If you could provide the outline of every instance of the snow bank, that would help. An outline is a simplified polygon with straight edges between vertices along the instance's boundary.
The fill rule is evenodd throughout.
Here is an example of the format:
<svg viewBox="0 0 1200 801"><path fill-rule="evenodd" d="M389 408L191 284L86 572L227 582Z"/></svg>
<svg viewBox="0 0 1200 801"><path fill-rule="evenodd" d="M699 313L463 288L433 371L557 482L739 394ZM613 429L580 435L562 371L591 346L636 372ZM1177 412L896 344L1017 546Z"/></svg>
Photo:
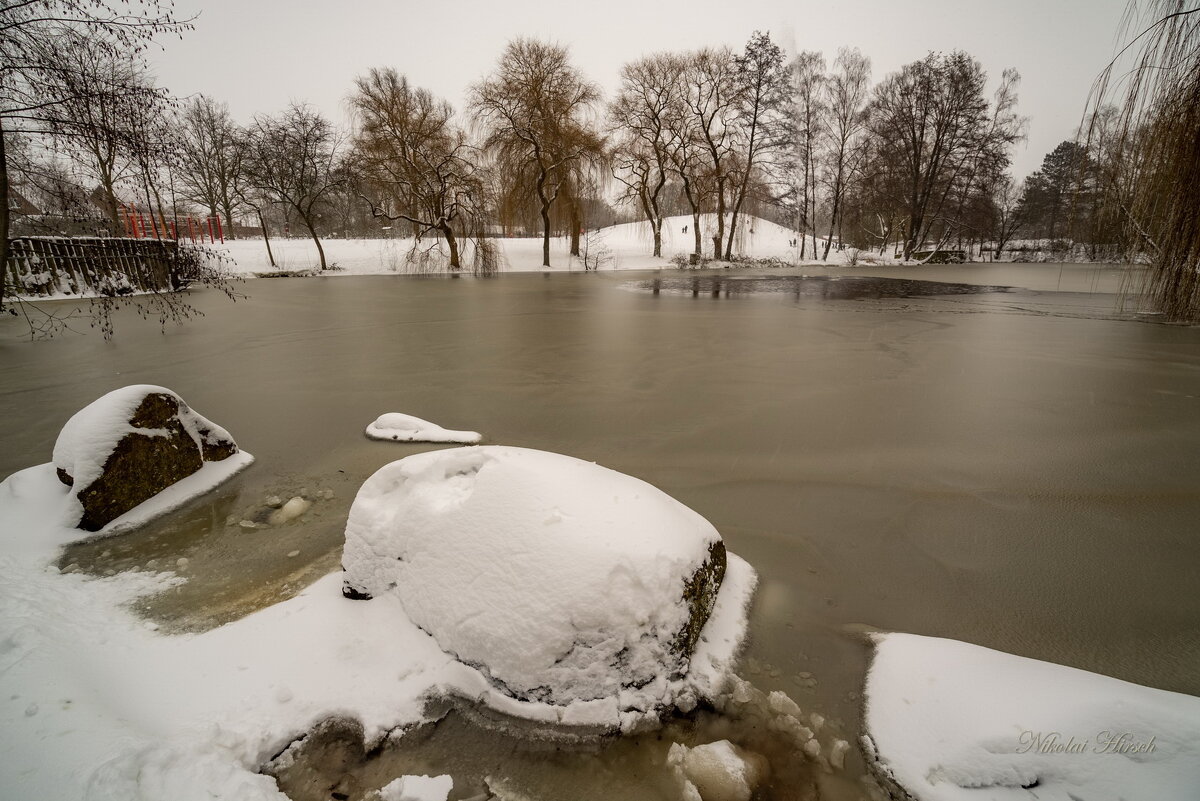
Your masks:
<svg viewBox="0 0 1200 801"><path fill-rule="evenodd" d="M82 536L63 519L64 488L50 463L15 473L0 484L0 728L0 798L179 801L219 798L243 801L286 801L271 778L257 773L259 767L318 723L336 715L360 720L369 747L375 747L389 731L423 721L428 696L448 693L481 701L503 711L558 724L599 725L630 730L657 720L647 709L672 703L686 709L699 698L712 698L729 683L756 577L749 565L731 554L724 584L698 642L686 677L621 695L620 699L558 706L514 700L496 690L481 673L448 657L434 638L411 622L396 595L386 594L366 604L341 597L342 573L326 575L291 599L202 634L167 636L128 608L147 594L169 590L182 580L169 573L129 572L106 578L59 572L50 566L61 546ZM215 462L133 511L148 515L156 504L183 502L189 486L196 493Z"/></svg>
<svg viewBox="0 0 1200 801"><path fill-rule="evenodd" d="M398 596L411 620L436 637L442 648L489 677L496 686L517 699L561 705L591 703L608 711L621 692L643 687L662 696L668 683L686 673L695 636L711 610L726 558L719 534L704 518L643 481L572 457L521 448L489 446L419 454L387 465L365 482L350 511L343 557L348 595Z"/></svg>
<svg viewBox="0 0 1200 801"><path fill-rule="evenodd" d="M688 215L665 218L662 227L662 258L653 257L653 234L648 221L625 223L587 232L589 256L602 270L673 269L671 257L691 253L694 247L693 218ZM414 268L406 262L413 243L412 238L344 239L321 239L329 263L338 267L321 275L330 277L356 275L405 273ZM270 240L277 264L271 265L262 239L239 240L205 247L226 254L233 262L220 262L221 267L243 276L284 272L314 271L320 267L317 251L310 237ZM584 265L580 258L570 256L568 237L554 237L551 241L551 269L542 266L542 240L540 236L491 238L503 271L583 271ZM797 233L767 220L741 215L734 239L736 253L749 257L800 262ZM711 256L711 234L716 224L715 214L702 214L702 241L706 256ZM461 242L464 265L470 265L474 246L468 239ZM829 264L845 264L848 251L830 250ZM821 263L813 254L811 237L807 242L804 263ZM817 240L823 250L825 240Z"/></svg>
<svg viewBox="0 0 1200 801"><path fill-rule="evenodd" d="M440 426L417 417L400 413L384 413L366 428L366 436L376 439L410 442L459 443L473 444L479 442L482 437L478 432L445 429Z"/></svg>
<svg viewBox="0 0 1200 801"><path fill-rule="evenodd" d="M1096 801L1194 799L1200 784L1200 699L1146 687L1071 668L1020 657L957 641L905 634L879 635L866 689L866 749L881 773L920 801L974 801L1030 798Z"/></svg>

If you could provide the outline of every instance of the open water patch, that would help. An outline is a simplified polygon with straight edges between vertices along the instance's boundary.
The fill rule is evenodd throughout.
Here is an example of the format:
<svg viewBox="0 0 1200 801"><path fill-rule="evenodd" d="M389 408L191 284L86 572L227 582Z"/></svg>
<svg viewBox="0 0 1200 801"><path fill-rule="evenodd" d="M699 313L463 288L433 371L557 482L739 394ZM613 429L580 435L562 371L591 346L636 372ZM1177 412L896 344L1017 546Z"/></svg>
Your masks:
<svg viewBox="0 0 1200 801"><path fill-rule="evenodd" d="M658 278L626 283L625 287L641 291L698 297L724 298L745 296L760 293L792 295L797 299L806 298L825 300L858 300L997 293L1013 291L1011 287L870 276L801 275L797 276L705 276Z"/></svg>

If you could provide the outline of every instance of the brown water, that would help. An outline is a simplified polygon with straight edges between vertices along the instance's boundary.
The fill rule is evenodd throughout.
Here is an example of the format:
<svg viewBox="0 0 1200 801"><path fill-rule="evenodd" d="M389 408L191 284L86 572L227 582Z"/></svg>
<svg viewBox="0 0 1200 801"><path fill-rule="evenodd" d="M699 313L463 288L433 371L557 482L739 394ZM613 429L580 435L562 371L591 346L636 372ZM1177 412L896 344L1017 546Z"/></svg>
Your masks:
<svg viewBox="0 0 1200 801"><path fill-rule="evenodd" d="M484 433L487 441L560 451L644 478L705 515L761 574L743 675L762 690L782 689L848 739L856 737L867 648L850 633L862 626L950 637L1171 690L1200 694L1200 328L1153 324L1116 308L1122 269L1071 265L971 265L904 269L902 277L1013 289L933 295L890 292L844 295L782 291L655 292L639 280L693 278L693 273L508 275L492 280L384 277L260 280L245 285L251 297L234 305L210 291L193 295L206 317L165 333L126 315L110 344L92 335L23 343L18 320L0 322L0 475L48 460L58 429L73 412L106 391L135 382L167 385L230 432L259 461L219 493L142 531L71 549L61 563L100 573L136 565L171 567L190 582L146 604L146 613L175 628L203 629L288 595L337 565L345 513L358 485L383 463L432 447L368 441L361 430L381 412L400 411ZM317 494L334 490L300 520L277 528L245 529L237 523L261 515L267 495ZM853 798L855 792L819 776L826 798ZM896 276L896 269L818 270L809 273ZM650 748L637 751L650 765L662 763ZM601 749L598 766L622 764ZM853 780L862 764L852 757L847 772Z"/></svg>

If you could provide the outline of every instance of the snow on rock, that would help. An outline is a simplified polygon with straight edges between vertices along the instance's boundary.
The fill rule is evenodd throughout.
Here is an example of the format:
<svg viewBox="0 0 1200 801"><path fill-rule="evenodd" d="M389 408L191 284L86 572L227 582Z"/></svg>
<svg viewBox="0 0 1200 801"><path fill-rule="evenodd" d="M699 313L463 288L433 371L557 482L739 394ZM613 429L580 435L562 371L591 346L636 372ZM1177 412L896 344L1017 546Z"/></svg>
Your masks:
<svg viewBox="0 0 1200 801"><path fill-rule="evenodd" d="M866 749L878 772L919 801L995 801L1030 798L1097 801L1193 799L1200 784L1200 698L1144 687L1097 674L1013 655L957 641L906 634L886 634L875 636L875 655L866 682Z"/></svg>
<svg viewBox="0 0 1200 801"><path fill-rule="evenodd" d="M83 536L65 512L75 503L49 463L18 472L0 483L0 728L0 798L177 801L220 798L244 801L286 801L271 778L258 769L322 721L337 716L360 722L365 748L375 748L391 731L426 720L426 699L445 693L479 700L503 711L556 724L600 725L630 731L656 724L653 708L671 703L684 710L728 691L756 579L753 569L732 553L711 615L700 633L686 677L621 692L619 698L559 705L517 701L496 689L482 674L447 655L431 635L414 625L393 592L365 604L341 597L342 573L328 574L289 599L199 635L168 635L138 617L131 607L139 598L170 589L182 580L170 573L126 572L102 579L51 567L60 547ZM221 462L211 463L109 524L105 532L141 522L212 487L229 463L250 461L241 451Z"/></svg>
<svg viewBox="0 0 1200 801"><path fill-rule="evenodd" d="M408 775L396 779L385 786L378 791L378 801L446 801L453 787L453 778L448 775L433 777L421 775Z"/></svg>
<svg viewBox="0 0 1200 801"><path fill-rule="evenodd" d="M657 706L643 696L669 701L668 684L686 674L703 626L713 609L728 561L719 533L703 517L643 481L572 457L515 447L486 446L414 455L383 467L363 484L349 513L343 559L348 597L397 595L412 621L433 635L442 648L490 679L491 685L514 699L572 706L581 721L613 717L621 695L640 687L642 702L628 696L626 708Z"/></svg>
<svg viewBox="0 0 1200 801"><path fill-rule="evenodd" d="M478 432L447 429L417 417L400 413L384 413L366 428L366 436L376 439L409 442L461 443L471 444L478 443L482 437Z"/></svg>
<svg viewBox="0 0 1200 801"><path fill-rule="evenodd" d="M78 503L77 527L95 532L174 484L200 471L206 463L221 462L240 453L229 433L197 413L171 390L151 385L132 385L110 392L73 415L62 428L52 453L58 479L69 488L72 496Z"/></svg>
<svg viewBox="0 0 1200 801"><path fill-rule="evenodd" d="M702 801L749 801L754 791L769 775L769 766L764 756L743 750L725 739L691 748L675 742L669 749L667 760L684 782L685 797Z"/></svg>

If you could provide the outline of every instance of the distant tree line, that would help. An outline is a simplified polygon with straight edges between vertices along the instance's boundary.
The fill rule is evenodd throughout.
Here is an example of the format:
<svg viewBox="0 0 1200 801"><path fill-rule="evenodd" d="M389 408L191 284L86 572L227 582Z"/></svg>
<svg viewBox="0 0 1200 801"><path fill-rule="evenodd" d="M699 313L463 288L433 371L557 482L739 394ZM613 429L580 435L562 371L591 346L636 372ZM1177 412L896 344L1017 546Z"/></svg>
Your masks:
<svg viewBox="0 0 1200 801"><path fill-rule="evenodd" d="M965 52L931 53L872 83L870 60L856 49L842 49L831 59L811 50L788 57L767 33L756 32L739 52L727 47L653 53L622 66L618 91L606 101L561 45L521 37L507 44L492 71L470 87L461 113L387 66L359 77L348 94L353 123L345 132L303 102L239 125L220 101L202 95L177 101L153 83L138 55L151 35L186 28L155 3L142 3L139 27L124 28L115 12L103 28L52 22L58 35L20 39L21 24L4 30L4 189L41 213L18 214L22 227L60 231L69 219L86 220L89 233L122 233L122 203L150 212L157 234L167 235L170 221L189 212L219 218L234 236L245 219L267 236L284 230L313 237L324 270L323 236L403 234L456 270L487 259L489 235L541 234L543 263L551 263L550 237L569 233L571 253L578 256L581 231L618 220L648 220L653 254L662 255L664 219L687 215L693 254L725 260L737 255L739 223L746 215L765 217L794 229L798 257L827 259L835 246L893 252L902 257L950 248L999 256L1015 242L1086 248L1092 257L1127 257L1159 247L1149 219L1158 212L1134 191L1151 169L1146 142L1166 142L1164 101L1123 109L1101 103L1078 139L1062 142L1024 182L1011 176L1011 154L1026 125L1017 111L1018 73L1005 69L991 88L981 64ZM1191 2L1162 0L1163 16L1179 4L1181 32L1161 46L1187 66ZM90 5L79 0L43 0L28 7L82 15ZM1185 93L1170 95L1173 110L1193 111Z"/></svg>

